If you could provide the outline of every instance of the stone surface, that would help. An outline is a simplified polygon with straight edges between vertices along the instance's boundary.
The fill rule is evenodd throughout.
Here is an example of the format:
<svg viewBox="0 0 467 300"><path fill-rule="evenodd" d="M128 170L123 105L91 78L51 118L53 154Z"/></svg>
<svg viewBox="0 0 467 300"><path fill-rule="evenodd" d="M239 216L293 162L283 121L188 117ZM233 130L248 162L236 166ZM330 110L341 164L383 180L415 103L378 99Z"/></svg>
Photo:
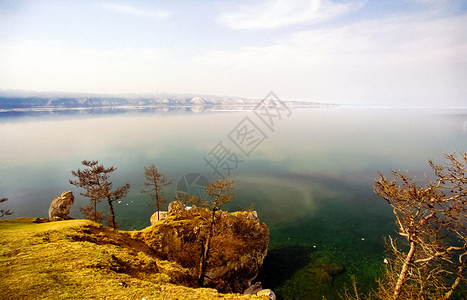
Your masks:
<svg viewBox="0 0 467 300"><path fill-rule="evenodd" d="M255 295L260 296L266 296L271 300L276 300L276 296L274 292L272 290L268 289L265 289L260 291Z"/></svg>
<svg viewBox="0 0 467 300"><path fill-rule="evenodd" d="M344 271L344 267L342 264L336 263L323 263L322 266L323 270L330 274L329 275L333 276L337 276L338 275Z"/></svg>
<svg viewBox="0 0 467 300"><path fill-rule="evenodd" d="M244 290L243 294L253 295L262 290L262 287L261 282L255 282L257 283L253 284L246 289Z"/></svg>
<svg viewBox="0 0 467 300"><path fill-rule="evenodd" d="M312 280L313 283L317 283L324 286L328 288L330 288L332 284L333 278L329 273L323 270L322 272L316 273L315 280Z"/></svg>
<svg viewBox="0 0 467 300"><path fill-rule="evenodd" d="M182 202L178 201L174 201L169 204L168 211L170 215L178 215L182 213L186 210L186 207Z"/></svg>
<svg viewBox="0 0 467 300"><path fill-rule="evenodd" d="M169 213L166 211L159 211L159 215L158 217L158 212L155 212L150 218L151 225L154 225L154 223L160 220L162 220L168 217Z"/></svg>
<svg viewBox="0 0 467 300"><path fill-rule="evenodd" d="M51 204L49 208L49 219L52 220L66 220L71 219L69 216L70 211L72 206L74 202L74 197L72 192L70 191L66 191L68 192L63 192L60 197L54 199Z"/></svg>
<svg viewBox="0 0 467 300"><path fill-rule="evenodd" d="M251 212L240 212L230 213L222 211L216 211L215 218L214 235L211 241L211 245L206 272L207 278L204 283L205 286L215 288L222 292L231 292L242 293L256 277L266 255L269 242L269 231L265 223L260 223L257 217ZM206 209L193 206L189 210L180 202L172 202L169 206L169 213L168 217L141 231L134 233L134 238L143 240L151 247L160 258L175 262L190 270L191 282L197 282L200 265L201 252L209 231L209 221L212 213Z"/></svg>

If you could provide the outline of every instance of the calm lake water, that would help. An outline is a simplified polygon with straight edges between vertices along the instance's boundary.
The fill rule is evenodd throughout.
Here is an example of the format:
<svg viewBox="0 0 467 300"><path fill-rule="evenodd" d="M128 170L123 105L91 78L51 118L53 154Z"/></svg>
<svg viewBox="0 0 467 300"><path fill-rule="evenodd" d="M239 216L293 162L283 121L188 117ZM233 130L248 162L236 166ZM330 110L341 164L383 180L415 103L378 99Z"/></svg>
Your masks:
<svg viewBox="0 0 467 300"><path fill-rule="evenodd" d="M281 299L321 299L321 294L333 300L355 276L363 290L370 288L383 264L384 256L383 236L394 233L392 213L387 204L373 193L373 183L379 171L387 175L392 170L408 171L422 183L432 176L427 161L443 162L443 153L467 151L467 109L420 109L348 108L296 109L271 121L248 111L238 112L180 113L171 114L137 113L98 115L58 115L15 117L0 116L0 197L8 197L9 201L0 205L15 212L12 216L47 217L51 200L69 189L75 193L75 204L70 215L80 218L79 207L88 204L76 188L68 183L72 170L80 169L82 159L97 160L107 166L115 165L118 169L112 176L114 187L129 182L132 186L128 195L116 208L117 218L123 230L140 229L150 225L149 220L154 208L148 208L149 196L140 193L144 180L144 167L154 163L174 184L165 190L166 197L171 201L177 188L186 189L182 184L186 179L189 183L200 174L210 180L224 176L234 179L235 199L225 207L231 210L254 208L262 221L269 225L271 238L269 254L259 278L265 288L273 288ZM331 288L314 288L312 267L323 261L341 263L346 271L334 278ZM195 191L198 180L188 190Z"/></svg>

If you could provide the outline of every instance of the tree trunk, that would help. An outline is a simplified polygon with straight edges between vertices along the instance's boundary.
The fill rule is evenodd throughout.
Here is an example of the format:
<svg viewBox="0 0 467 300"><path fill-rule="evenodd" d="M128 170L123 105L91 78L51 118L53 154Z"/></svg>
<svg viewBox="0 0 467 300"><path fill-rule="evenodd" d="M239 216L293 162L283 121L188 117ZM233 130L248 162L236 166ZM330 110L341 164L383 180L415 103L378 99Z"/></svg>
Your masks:
<svg viewBox="0 0 467 300"><path fill-rule="evenodd" d="M156 182L155 185L155 193L157 213L158 220L160 220L159 212L160 210L159 205L160 203L158 189Z"/></svg>
<svg viewBox="0 0 467 300"><path fill-rule="evenodd" d="M110 213L111 223L112 228L116 229L115 218L115 216L112 203L110 196L108 196L107 201L108 201Z"/></svg>
<svg viewBox="0 0 467 300"><path fill-rule="evenodd" d="M160 216L159 213L160 209L159 208L159 204L156 200L157 215L157 220L161 221L160 220Z"/></svg>
<svg viewBox="0 0 467 300"><path fill-rule="evenodd" d="M458 269L457 277L448 292L444 295L443 300L449 299L452 295L454 291L457 287L461 281L463 277L462 276L464 270L465 264L464 262Z"/></svg>
<svg viewBox="0 0 467 300"><path fill-rule="evenodd" d="M410 249L408 254L407 255L398 278L398 280L395 287L393 296L393 300L397 300L399 299L402 287L406 278L407 273L408 269L412 262L413 257L415 253L415 250L416 246L415 242L411 242L410 245Z"/></svg>
<svg viewBox="0 0 467 300"><path fill-rule="evenodd" d="M200 265L200 269L198 282L200 286L204 286L204 279L206 276L207 262L209 253L210 243L210 236L208 236L205 244L202 244L202 255Z"/></svg>
<svg viewBox="0 0 467 300"><path fill-rule="evenodd" d="M214 208L212 212L212 216L210 224L210 226L208 234L206 241L202 250L203 251L201 259L199 277L198 282L200 286L204 286L204 279L206 276L207 262L209 254L210 248L210 242L214 233L214 229L215 215L216 209Z"/></svg>
<svg viewBox="0 0 467 300"><path fill-rule="evenodd" d="M92 221L97 222L98 222L97 217L97 200L93 200L94 204L94 213L93 211L94 216L94 220Z"/></svg>

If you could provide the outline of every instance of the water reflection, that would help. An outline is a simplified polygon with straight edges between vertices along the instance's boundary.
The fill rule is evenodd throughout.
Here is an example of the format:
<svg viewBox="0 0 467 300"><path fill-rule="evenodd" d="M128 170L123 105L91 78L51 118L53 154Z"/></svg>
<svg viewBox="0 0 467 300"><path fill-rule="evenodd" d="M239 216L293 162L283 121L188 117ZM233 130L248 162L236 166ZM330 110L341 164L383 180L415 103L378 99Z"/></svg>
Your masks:
<svg viewBox="0 0 467 300"><path fill-rule="evenodd" d="M465 123L467 118L464 110L433 111L378 109L335 108L324 109L294 110L292 115L278 126L248 157L244 155L240 157L243 161L232 174L236 196L227 208L233 210L239 207L246 209L253 205L260 217L271 229L271 254L289 253L289 249L305 249L296 257L307 257L291 267L290 276L317 254L332 258L345 266L342 284L355 274L365 283L373 282L383 258L382 236L393 232L391 210L371 190L378 171L388 173L391 169L409 171L422 181L429 170L427 160L441 161L443 153L467 150ZM89 117L4 118L0 120L0 197L9 197L8 208L15 212L13 216L46 217L51 200L67 190L73 190L77 198L71 213L72 217L80 217L79 207L87 203L68 182L70 171L81 167L80 162L84 159L98 160L106 166L115 165L119 169L112 175L115 187L129 181L133 185L128 197L116 206L117 219L124 229L139 229L149 225L149 218L153 211L147 205L151 199L139 193L144 181L144 166L154 163L162 173L176 182L187 173L201 173L211 180L215 178L203 159L220 141L228 141L228 135L250 111L194 114L154 114L96 115ZM271 287L284 291L285 278L275 278ZM175 194L175 185L165 192L170 200Z"/></svg>

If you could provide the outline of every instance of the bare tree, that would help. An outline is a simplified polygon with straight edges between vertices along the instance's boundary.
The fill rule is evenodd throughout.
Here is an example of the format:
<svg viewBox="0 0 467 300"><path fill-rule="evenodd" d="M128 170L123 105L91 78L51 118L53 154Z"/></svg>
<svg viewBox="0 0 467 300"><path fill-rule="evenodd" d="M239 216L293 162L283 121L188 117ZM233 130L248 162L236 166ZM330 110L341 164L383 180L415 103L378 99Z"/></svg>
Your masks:
<svg viewBox="0 0 467 300"><path fill-rule="evenodd" d="M208 230L206 238L202 245L202 251L198 279L200 286L204 286L204 280L206 276L206 270L210 252L211 242L214 235L214 230L216 219L216 212L220 209L222 205L228 203L234 196L232 189L233 180L228 179L223 181L219 180L213 183L209 183L206 189L207 199L201 199L198 197L184 195L184 202L190 202L210 210L210 217L208 221ZM179 200L183 195L178 194Z"/></svg>
<svg viewBox="0 0 467 300"><path fill-rule="evenodd" d="M171 184L172 180L169 181L165 176L158 172L158 171L154 164L152 164L148 167L144 167L145 173L145 177L146 181L144 182L145 188L140 191L143 193L150 193L151 197L155 204L157 211L158 220L159 218L160 206L164 204L166 200L163 193L162 188Z"/></svg>
<svg viewBox="0 0 467 300"><path fill-rule="evenodd" d="M80 208L81 213L83 214L85 218L93 221L99 223L106 219L108 219L108 216L102 211L97 211L97 207L96 206L98 201L94 200L91 199L89 205ZM100 203L100 198L99 201Z"/></svg>
<svg viewBox="0 0 467 300"><path fill-rule="evenodd" d="M5 216L12 215L13 213L13 212L7 209L0 209L0 218L3 218ZM8 198L1 198L0 200L0 204L1 203L8 201Z"/></svg>
<svg viewBox="0 0 467 300"><path fill-rule="evenodd" d="M97 211L97 203L106 198L109 207L110 214L108 222L112 228L116 228L115 217L113 206L113 202L118 200L126 196L130 187L128 183L118 188L114 191L112 191L112 182L109 182L110 174L116 170L117 168L113 166L106 168L101 164L99 165L98 161L91 161L83 160L82 163L87 169L74 171L71 172L73 176L77 177L77 180L69 180L70 183L78 187L84 188L85 192L80 194L90 198L90 204L81 210L87 217L96 222L102 221L104 217L102 212Z"/></svg>
<svg viewBox="0 0 467 300"><path fill-rule="evenodd" d="M400 243L390 237L387 242L391 254L384 277L379 281L378 297L384 299L449 299L460 284L466 281L467 243L467 153L463 153L459 160L455 154L446 155L447 165L437 165L429 161L430 166L434 172L435 179L422 187L418 186L410 176L393 171L394 178L389 180L381 174L375 183L374 191L388 202L393 209L399 234L406 243ZM401 245L408 249L402 251Z"/></svg>

